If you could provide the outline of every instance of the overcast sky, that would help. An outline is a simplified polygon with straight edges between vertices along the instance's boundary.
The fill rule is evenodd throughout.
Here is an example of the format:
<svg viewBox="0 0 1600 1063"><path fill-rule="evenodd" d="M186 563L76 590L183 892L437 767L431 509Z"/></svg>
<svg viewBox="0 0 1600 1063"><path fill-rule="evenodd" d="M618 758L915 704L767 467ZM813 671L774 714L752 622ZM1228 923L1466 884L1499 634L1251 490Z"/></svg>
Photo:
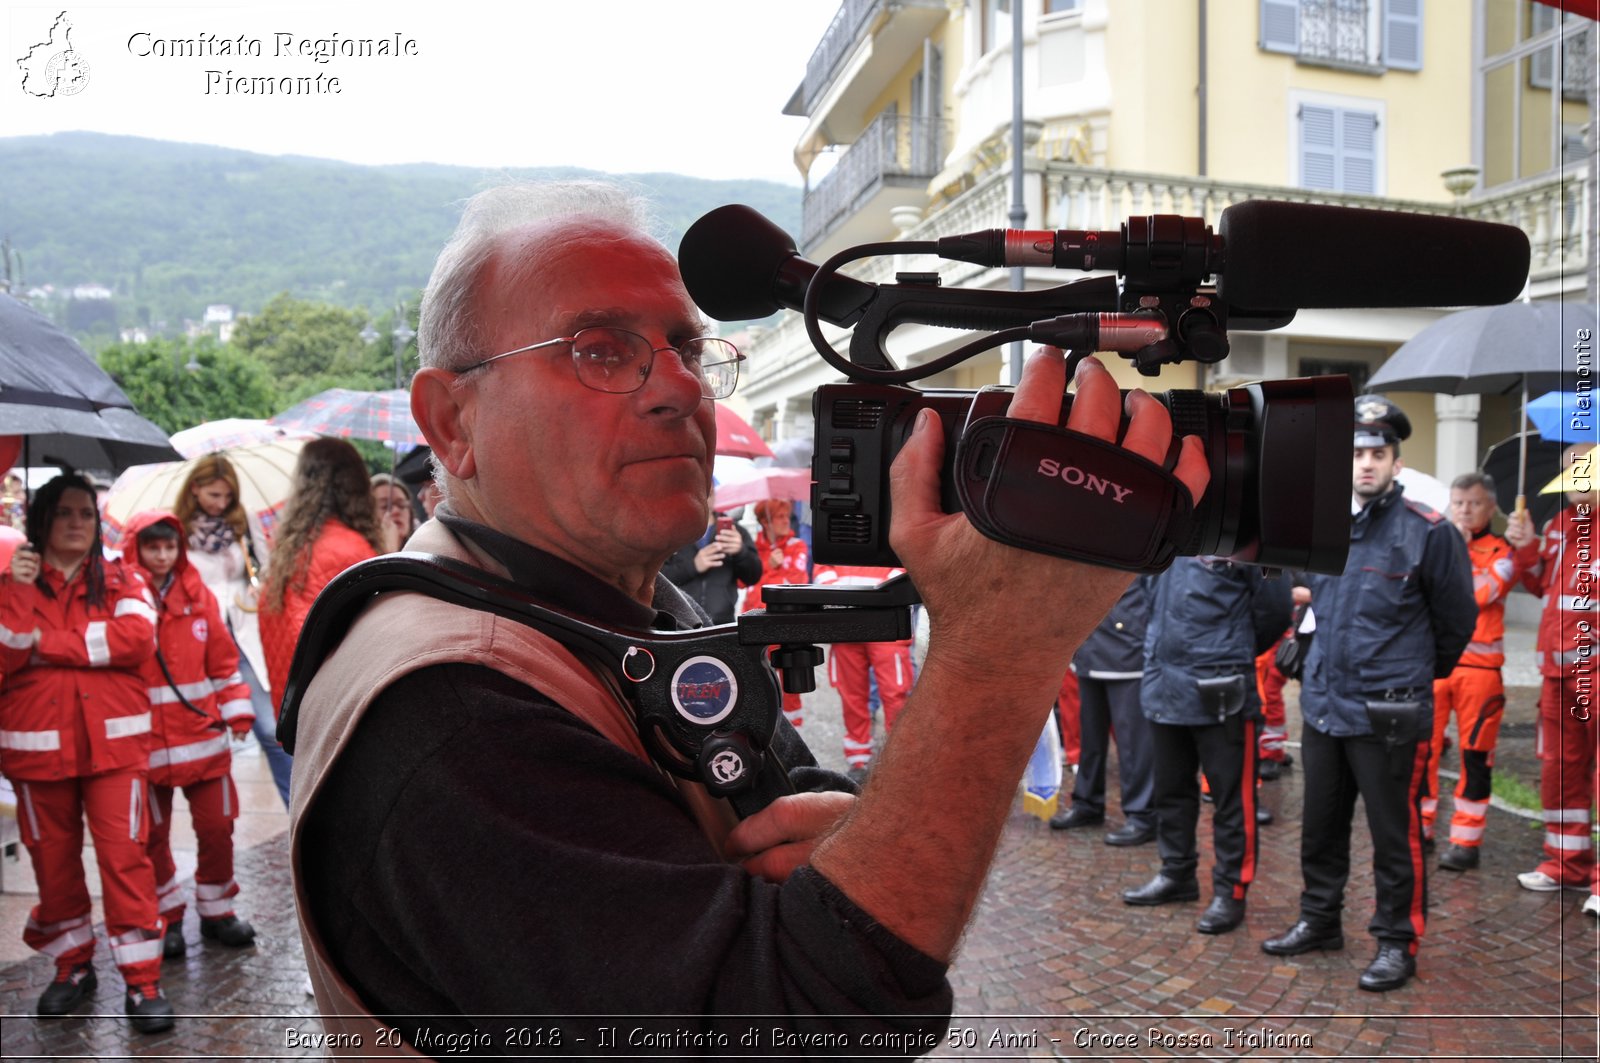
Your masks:
<svg viewBox="0 0 1600 1063"><path fill-rule="evenodd" d="M11 4L0 16L0 136L88 130L368 163L435 162L485 167L571 165L612 172L666 171L705 177L754 177L799 184L791 153L804 121L780 114L840 0L531 0L329 1L315 6L258 2L182 3ZM71 24L71 44L89 74L82 91L42 98L23 90L24 70L47 63L60 41L42 47L62 10ZM397 38L408 55L315 59L316 41ZM234 79L322 78L322 91L303 95L247 95ZM222 54L242 37L261 54Z"/></svg>

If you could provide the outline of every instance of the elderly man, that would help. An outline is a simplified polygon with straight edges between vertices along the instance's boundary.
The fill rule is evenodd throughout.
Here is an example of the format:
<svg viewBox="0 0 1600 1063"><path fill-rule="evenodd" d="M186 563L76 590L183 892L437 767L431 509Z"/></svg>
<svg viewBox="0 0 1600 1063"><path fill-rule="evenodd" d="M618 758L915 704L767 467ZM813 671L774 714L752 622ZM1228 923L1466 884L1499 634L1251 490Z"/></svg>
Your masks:
<svg viewBox="0 0 1600 1063"><path fill-rule="evenodd" d="M1439 771L1447 725L1454 714L1461 757L1447 846L1439 856L1440 868L1462 872L1478 867L1491 791L1493 758L1505 705L1503 681L1505 599L1515 582L1516 568L1510 543L1489 529L1497 510L1492 476L1476 471L1457 476L1450 486L1450 519L1468 546L1478 617L1472 638L1453 673L1434 683L1435 714L1422 816L1425 836L1431 837L1437 815Z"/></svg>
<svg viewBox="0 0 1600 1063"><path fill-rule="evenodd" d="M1282 956L1343 948L1342 918L1355 804L1361 798L1372 838L1376 909L1368 928L1378 942L1377 954L1358 979L1360 989L1377 992L1399 989L1413 976L1427 908L1419 807L1431 735L1433 680L1449 676L1468 642L1476 620L1470 564L1462 536L1437 512L1406 499L1396 479L1401 467L1400 444L1412 430L1404 411L1381 396L1365 395L1355 401L1351 545L1343 574L1307 576L1319 630L1304 669L1302 699L1305 806L1302 829L1300 918L1286 933L1262 942L1263 951Z"/></svg>
<svg viewBox="0 0 1600 1063"><path fill-rule="evenodd" d="M505 1027L480 1015L658 1016L659 1034L709 1049L752 1028L818 1035L882 1032L912 1055L934 1044L952 1004L944 973L977 900L1013 796L1071 653L1121 592L1128 575L1003 548L938 504L943 439L936 416L925 412L894 464L894 543L926 601L935 630L926 666L865 793L804 792L782 798L727 832L699 794L650 763L619 699L578 656L524 627L418 595L388 595L359 619L310 685L300 716L293 840L303 939L329 1032L367 1032L362 1052L384 1043L372 1017L387 1017L414 1048ZM423 303L412 410L432 445L446 499L410 543L510 577L541 599L618 629L693 625L695 612L659 573L663 560L706 527L716 399L731 391L734 368L686 293L671 254L648 236L626 197L603 185L495 189L474 198L436 266ZM1112 377L1091 360L1079 369L1070 427L1113 440L1123 409ZM1066 381L1059 351L1032 359L1010 410L1017 418L1056 422ZM1123 447L1158 461L1172 443L1170 420L1157 402L1135 392ZM1185 439L1176 473L1196 497L1207 480L1199 439ZM780 736L798 789L815 778L792 731ZM537 1050L572 1051L578 1027L545 1024ZM1014 655L1015 615L1029 617L1032 653Z"/></svg>

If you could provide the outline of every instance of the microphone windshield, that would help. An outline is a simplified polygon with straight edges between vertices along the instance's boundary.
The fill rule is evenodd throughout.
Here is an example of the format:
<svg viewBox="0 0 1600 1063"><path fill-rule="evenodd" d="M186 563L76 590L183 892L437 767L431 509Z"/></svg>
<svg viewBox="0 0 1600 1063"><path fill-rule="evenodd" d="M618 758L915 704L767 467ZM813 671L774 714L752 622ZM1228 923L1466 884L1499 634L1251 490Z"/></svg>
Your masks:
<svg viewBox="0 0 1600 1063"><path fill-rule="evenodd" d="M1218 281L1218 295L1233 305L1255 309L1298 308L1452 307L1503 303L1518 297L1525 283L1531 258L1527 234L1514 226L1436 215L1259 200L1236 204L1223 210L1219 226L1227 261Z"/></svg>
<svg viewBox="0 0 1600 1063"><path fill-rule="evenodd" d="M695 221L683 235L678 254L680 271L686 287L696 304L711 317L723 321L738 321L765 318L782 308L775 295L779 271L798 251L792 238L759 212L745 205L733 204L714 209Z"/></svg>

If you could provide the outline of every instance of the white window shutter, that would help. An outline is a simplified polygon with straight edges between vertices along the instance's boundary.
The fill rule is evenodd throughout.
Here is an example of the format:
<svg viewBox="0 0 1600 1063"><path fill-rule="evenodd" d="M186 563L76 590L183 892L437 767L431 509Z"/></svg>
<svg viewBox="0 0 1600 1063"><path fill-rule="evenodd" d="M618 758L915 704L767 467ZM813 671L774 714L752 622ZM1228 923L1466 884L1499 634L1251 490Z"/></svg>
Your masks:
<svg viewBox="0 0 1600 1063"><path fill-rule="evenodd" d="M1259 46L1262 50L1291 54L1299 54L1299 0L1260 0Z"/></svg>
<svg viewBox="0 0 1600 1063"><path fill-rule="evenodd" d="M1402 70L1420 70L1422 66L1422 32L1423 0L1386 0L1384 14L1383 63L1388 68Z"/></svg>
<svg viewBox="0 0 1600 1063"><path fill-rule="evenodd" d="M1300 125L1301 185L1309 189L1336 191L1337 170L1336 113L1332 108L1302 104L1300 111Z"/></svg>
<svg viewBox="0 0 1600 1063"><path fill-rule="evenodd" d="M1343 110L1339 112L1339 190L1347 193L1373 195L1377 193L1377 147L1378 125L1376 115L1371 112Z"/></svg>

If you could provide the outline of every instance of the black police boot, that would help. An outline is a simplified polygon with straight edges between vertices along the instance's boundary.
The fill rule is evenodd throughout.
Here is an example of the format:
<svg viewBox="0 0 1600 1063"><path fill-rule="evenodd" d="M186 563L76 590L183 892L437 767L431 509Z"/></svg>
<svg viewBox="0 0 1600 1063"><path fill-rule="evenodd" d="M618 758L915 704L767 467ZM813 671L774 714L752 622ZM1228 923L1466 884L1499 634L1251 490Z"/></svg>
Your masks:
<svg viewBox="0 0 1600 1063"><path fill-rule="evenodd" d="M1479 866L1480 855L1478 847L1467 847L1451 844L1440 854L1438 866L1444 869L1455 871L1463 871L1475 869Z"/></svg>
<svg viewBox="0 0 1600 1063"><path fill-rule="evenodd" d="M1400 988L1406 984L1415 973L1415 959L1409 952L1407 946L1396 942L1380 941L1377 952L1373 960L1359 978L1358 985L1363 991L1382 992Z"/></svg>
<svg viewBox="0 0 1600 1063"><path fill-rule="evenodd" d="M1226 933L1235 929L1243 922L1246 911L1246 901L1223 894L1215 896L1196 924L1196 928L1199 933L1212 935Z"/></svg>
<svg viewBox="0 0 1600 1063"><path fill-rule="evenodd" d="M1141 825L1135 822L1128 822L1121 827L1104 835L1103 841L1106 845L1116 847L1130 847L1143 845L1154 841L1156 837L1156 829L1154 824Z"/></svg>
<svg viewBox="0 0 1600 1063"><path fill-rule="evenodd" d="M65 1015L91 995L97 986L97 979L92 965L85 963L67 968L58 968L55 979L40 997L37 1006L37 1014L41 1017L56 1017Z"/></svg>
<svg viewBox="0 0 1600 1063"><path fill-rule="evenodd" d="M175 1011L156 983L149 983L138 986L128 986L125 999L125 1011L134 1029L141 1033L158 1033L172 1028L175 1021Z"/></svg>
<svg viewBox="0 0 1600 1063"><path fill-rule="evenodd" d="M1049 828L1056 830L1066 830L1103 824L1105 818L1104 813L1095 811L1087 806L1074 805L1057 812L1049 821Z"/></svg>
<svg viewBox="0 0 1600 1063"><path fill-rule="evenodd" d="M251 924L231 914L214 919L201 918L200 927L203 938L220 940L222 944L232 947L240 947L250 944L256 935Z"/></svg>
<svg viewBox="0 0 1600 1063"><path fill-rule="evenodd" d="M1297 955L1318 949L1329 951L1339 950L1345 946L1341 927L1337 925L1330 927L1315 927L1302 919L1280 936L1263 941L1261 947L1264 952L1274 955L1287 956Z"/></svg>
<svg viewBox="0 0 1600 1063"><path fill-rule="evenodd" d="M181 920L177 920L168 922L163 941L163 959L174 959L183 957L186 953L186 942L183 935Z"/></svg>
<svg viewBox="0 0 1600 1063"><path fill-rule="evenodd" d="M1122 897L1124 903L1135 906L1155 906L1169 903L1199 900L1199 888L1195 879L1180 881L1159 873L1140 888L1123 890Z"/></svg>

